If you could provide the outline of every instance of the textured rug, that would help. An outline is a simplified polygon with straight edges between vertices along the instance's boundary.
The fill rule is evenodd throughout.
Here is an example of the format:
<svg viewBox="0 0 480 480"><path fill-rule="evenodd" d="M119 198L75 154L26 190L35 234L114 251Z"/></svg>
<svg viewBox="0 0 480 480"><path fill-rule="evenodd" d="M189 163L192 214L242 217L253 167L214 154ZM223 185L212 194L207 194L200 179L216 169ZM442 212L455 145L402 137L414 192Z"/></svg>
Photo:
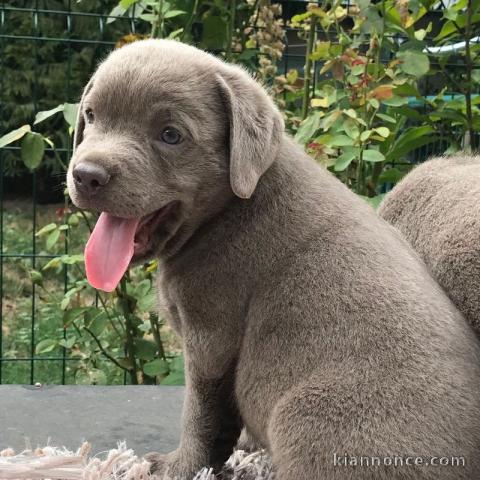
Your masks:
<svg viewBox="0 0 480 480"><path fill-rule="evenodd" d="M150 463L135 454L133 450L127 448L125 442L119 443L118 448L91 457L91 448L89 443L85 442L75 453L63 448L49 446L32 450L26 450L18 454L11 449L6 449L0 452L0 479L11 480L154 480L149 471ZM235 450L225 464L221 473L215 475L211 469L205 468L198 472L192 480L274 480L274 474L269 457L264 450L249 453L242 450Z"/></svg>

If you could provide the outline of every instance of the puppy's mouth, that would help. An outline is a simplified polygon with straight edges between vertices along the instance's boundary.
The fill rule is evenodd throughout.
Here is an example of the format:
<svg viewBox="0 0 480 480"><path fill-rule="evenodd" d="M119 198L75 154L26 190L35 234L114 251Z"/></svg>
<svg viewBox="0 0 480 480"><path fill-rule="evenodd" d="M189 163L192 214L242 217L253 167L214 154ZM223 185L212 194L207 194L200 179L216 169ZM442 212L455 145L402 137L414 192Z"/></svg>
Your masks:
<svg viewBox="0 0 480 480"><path fill-rule="evenodd" d="M173 201L152 213L140 218L126 218L117 217L106 212L102 212L88 241L85 250L85 264L88 282L95 288L109 293L115 289L131 262L133 257L142 257L153 251L155 245L156 231L166 224L172 215L178 202Z"/></svg>

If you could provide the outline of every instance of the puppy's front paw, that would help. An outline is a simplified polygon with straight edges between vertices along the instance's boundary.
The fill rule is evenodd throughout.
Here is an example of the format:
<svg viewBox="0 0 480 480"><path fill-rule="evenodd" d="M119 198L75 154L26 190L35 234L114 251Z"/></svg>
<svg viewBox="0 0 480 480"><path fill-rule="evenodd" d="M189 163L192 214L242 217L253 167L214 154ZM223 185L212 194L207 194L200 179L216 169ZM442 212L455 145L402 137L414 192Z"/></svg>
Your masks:
<svg viewBox="0 0 480 480"><path fill-rule="evenodd" d="M154 452L148 453L144 457L147 461L151 463L150 471L152 476L152 480L191 480L193 477L187 469L183 469L179 463L177 457L177 452L175 451L168 454L162 454Z"/></svg>
<svg viewBox="0 0 480 480"><path fill-rule="evenodd" d="M169 458L172 454L162 454L155 452L150 452L143 457L151 464L150 469L153 479L158 480L167 480L166 473L168 469L169 465Z"/></svg>

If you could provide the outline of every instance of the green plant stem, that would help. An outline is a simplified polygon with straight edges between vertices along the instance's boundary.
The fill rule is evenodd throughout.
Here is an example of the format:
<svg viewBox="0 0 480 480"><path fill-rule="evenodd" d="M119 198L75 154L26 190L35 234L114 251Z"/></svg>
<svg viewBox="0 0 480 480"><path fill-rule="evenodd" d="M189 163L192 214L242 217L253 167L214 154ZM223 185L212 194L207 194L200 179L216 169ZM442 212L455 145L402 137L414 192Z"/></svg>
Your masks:
<svg viewBox="0 0 480 480"><path fill-rule="evenodd" d="M166 358L164 349L163 344L160 333L160 329L158 319L158 314L151 312L150 315L150 322L155 342L157 346L158 357L164 359Z"/></svg>
<svg viewBox="0 0 480 480"><path fill-rule="evenodd" d="M61 167L64 171L65 173L68 169L68 167L69 166L65 165L60 156L54 147L53 146L52 150L54 154L55 158Z"/></svg>
<svg viewBox="0 0 480 480"><path fill-rule="evenodd" d="M153 38L162 38L163 34L163 21L164 23L163 14L163 0L158 0L157 8L158 8L157 14L157 18L152 22L152 25L150 37Z"/></svg>
<svg viewBox="0 0 480 480"><path fill-rule="evenodd" d="M360 148L358 164L357 165L356 177L357 181L356 188L356 193L363 196L365 189L365 172L363 159L363 155L365 143L360 141L359 149ZM367 81L368 70L369 60L366 56L366 61L364 69L364 77L363 81L365 82L363 89L363 102L364 118L367 123L367 127L364 131L369 129L371 120L367 122L368 113L367 108L367 98L368 88L366 83Z"/></svg>
<svg viewBox="0 0 480 480"><path fill-rule="evenodd" d="M384 163L382 162L378 162L373 165L372 169L372 173L371 180L369 187L369 193L372 197L376 195L376 190L378 183L379 178L381 173L382 173L384 167Z"/></svg>
<svg viewBox="0 0 480 480"><path fill-rule="evenodd" d="M131 313L129 305L127 292L126 287L126 279L127 278L123 277L120 283L120 292L117 287L117 289L121 302L126 324L126 354L130 361L131 365L131 370L129 370L131 378L132 384L136 385L138 384L137 369L134 347L134 329L133 324L131 320Z"/></svg>
<svg viewBox="0 0 480 480"><path fill-rule="evenodd" d="M97 297L99 300L104 310L108 320L114 330L120 338L124 338L122 334L118 329L110 314L110 313L105 301L97 289L96 293ZM82 276L84 275L84 273L76 263L75 265Z"/></svg>
<svg viewBox="0 0 480 480"><path fill-rule="evenodd" d="M182 36L182 41L186 40L188 35L190 35L193 22L197 14L199 4L199 0L195 0L194 3L191 14L185 26Z"/></svg>
<svg viewBox="0 0 480 480"><path fill-rule="evenodd" d="M84 210L82 209L77 210L79 211L86 224L89 231L91 233L93 229L86 215Z"/></svg>
<svg viewBox="0 0 480 480"><path fill-rule="evenodd" d="M246 36L246 31L247 27L251 27L254 30L257 26L260 11L259 4L259 0L256 0L251 8L251 15L246 18L242 23L240 31L242 50L245 46ZM253 24L251 24L250 20L255 14L255 18Z"/></svg>
<svg viewBox="0 0 480 480"><path fill-rule="evenodd" d="M306 58L305 68L304 75L304 87L302 107L302 119L305 119L308 115L310 103L311 88L312 74L312 64L311 53L312 53L316 35L316 30L317 18L315 14L310 17L310 27L307 45Z"/></svg>
<svg viewBox="0 0 480 480"><path fill-rule="evenodd" d="M233 59L232 45L235 28L236 8L236 0L230 0L229 16L228 33L227 37L226 56L227 61L231 62Z"/></svg>
<svg viewBox="0 0 480 480"><path fill-rule="evenodd" d="M466 111L468 134L468 141L466 146L473 150L476 150L475 133L473 122L472 103L472 75L473 65L470 44L472 33L473 0L468 0L466 13L467 15L467 19L465 29L465 50L466 84L465 91Z"/></svg>
<svg viewBox="0 0 480 480"><path fill-rule="evenodd" d="M122 338L123 336L119 330L117 328L114 321L110 314L105 301L101 295L97 292L98 298L103 308L112 327L119 337Z"/></svg>
<svg viewBox="0 0 480 480"><path fill-rule="evenodd" d="M113 363L118 367L125 371L129 371L129 369L120 364L118 361L105 350L100 341L95 335L88 327L84 327L84 330L86 330L97 344L102 353L107 359Z"/></svg>

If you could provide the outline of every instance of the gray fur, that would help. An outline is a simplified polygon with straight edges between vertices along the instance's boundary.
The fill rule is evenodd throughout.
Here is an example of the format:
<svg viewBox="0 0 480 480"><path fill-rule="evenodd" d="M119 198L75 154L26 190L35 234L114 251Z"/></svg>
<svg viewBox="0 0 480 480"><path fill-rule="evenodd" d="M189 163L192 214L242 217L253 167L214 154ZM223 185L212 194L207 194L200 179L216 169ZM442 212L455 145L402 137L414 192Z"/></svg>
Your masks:
<svg viewBox="0 0 480 480"><path fill-rule="evenodd" d="M452 157L433 159L416 168L409 174L386 196L379 209L380 215L400 230L423 259L434 276L480 336L480 156L457 155Z"/></svg>
<svg viewBox="0 0 480 480"><path fill-rule="evenodd" d="M377 216L368 205L312 160L283 131L280 115L263 89L241 68L227 64L192 47L169 41L137 42L112 53L95 73L90 91L82 101L97 113L95 124L87 124L72 160L67 183L75 204L125 217L146 215L174 199L182 202L173 219L158 230L156 247L146 256L159 258L158 288L161 312L182 337L186 364L186 396L180 447L172 453L153 457L159 479L187 479L204 465L221 465L231 452L242 426L271 453L278 480L419 479L471 479L480 477L480 347L466 322L398 232ZM467 467L340 467L333 464L333 455L464 455ZM96 198L86 198L75 191L71 167L85 160L101 163L113 175L110 182ZM167 123L177 125L188 137L181 145L167 147L157 141L160 128Z"/></svg>

